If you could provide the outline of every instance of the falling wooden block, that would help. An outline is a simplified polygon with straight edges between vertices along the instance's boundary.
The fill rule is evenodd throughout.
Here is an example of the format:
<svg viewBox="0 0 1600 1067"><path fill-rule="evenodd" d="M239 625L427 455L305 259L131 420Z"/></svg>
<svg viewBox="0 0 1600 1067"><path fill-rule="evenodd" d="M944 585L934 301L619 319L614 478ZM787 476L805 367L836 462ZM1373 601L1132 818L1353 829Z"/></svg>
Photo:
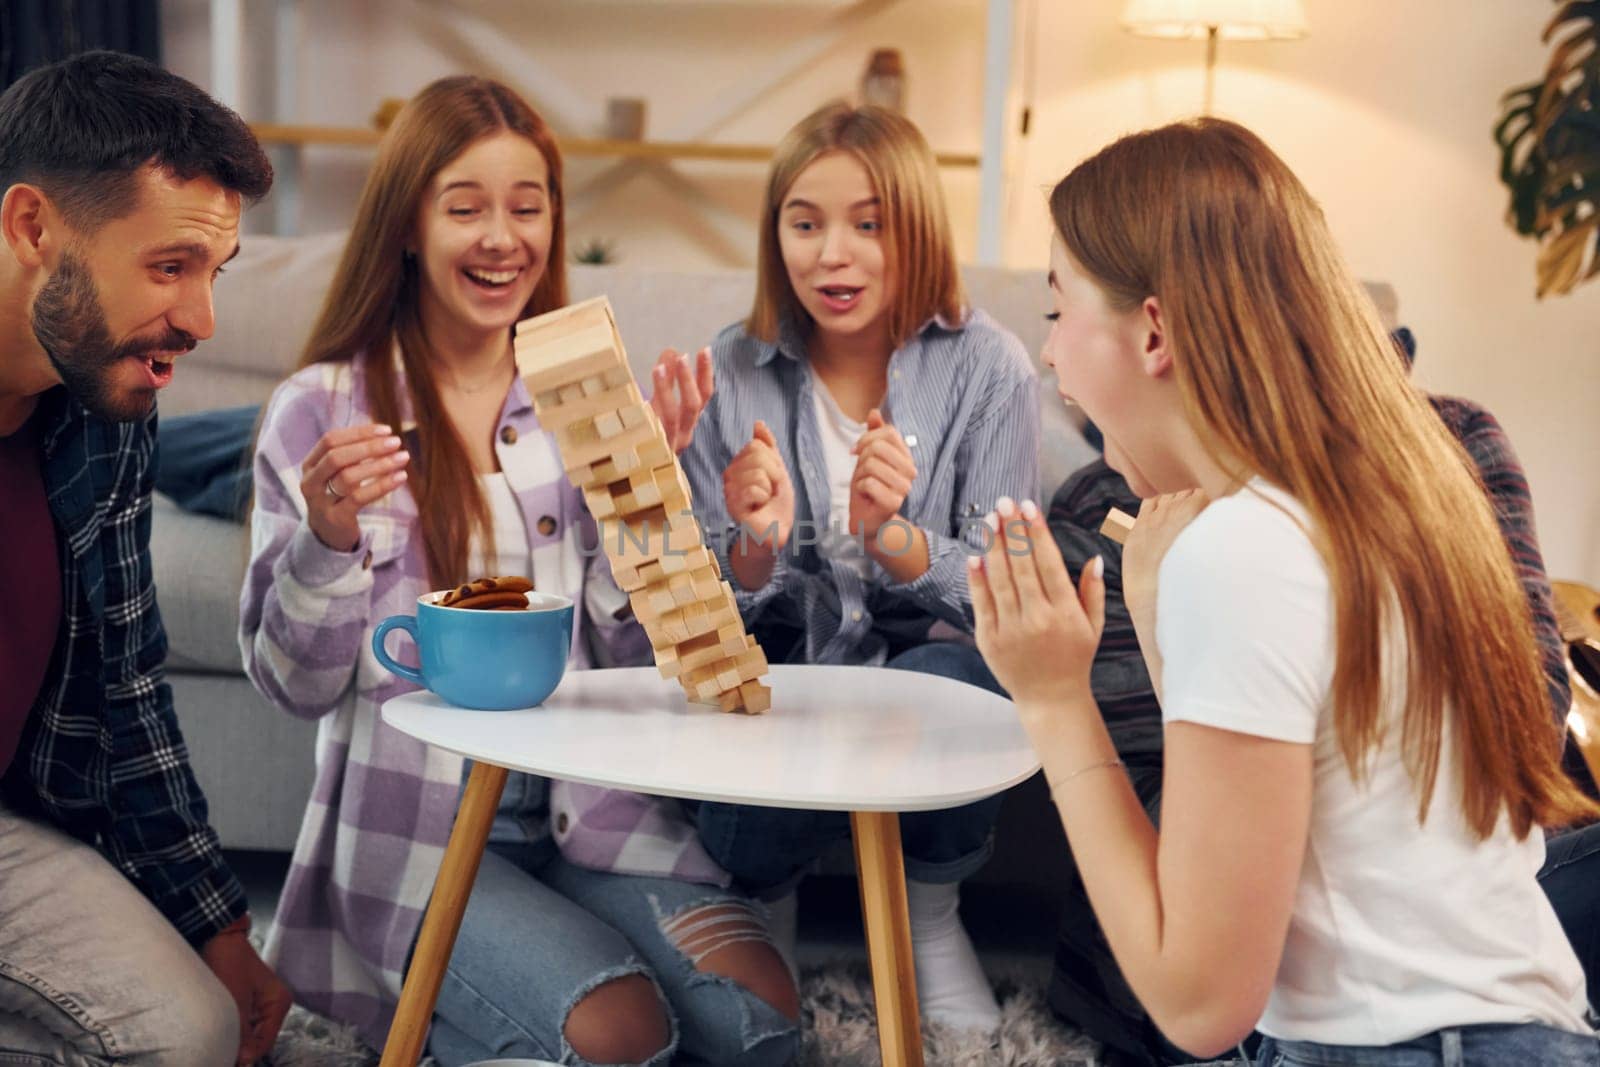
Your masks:
<svg viewBox="0 0 1600 1067"><path fill-rule="evenodd" d="M677 676L692 699L729 710L763 711L771 705L767 690L756 681L766 670L765 655L745 631L732 593L691 512L691 491L657 417L637 391L608 300L600 296L517 324L514 348L517 367L528 388L542 427L553 431L568 477L580 488L599 529L601 545L619 587L624 589L656 652L658 667L666 677Z"/></svg>
<svg viewBox="0 0 1600 1067"><path fill-rule="evenodd" d="M1132 531L1136 521L1134 516L1129 515L1114 506L1108 513L1099 530L1101 534L1119 545L1125 544L1127 537Z"/></svg>

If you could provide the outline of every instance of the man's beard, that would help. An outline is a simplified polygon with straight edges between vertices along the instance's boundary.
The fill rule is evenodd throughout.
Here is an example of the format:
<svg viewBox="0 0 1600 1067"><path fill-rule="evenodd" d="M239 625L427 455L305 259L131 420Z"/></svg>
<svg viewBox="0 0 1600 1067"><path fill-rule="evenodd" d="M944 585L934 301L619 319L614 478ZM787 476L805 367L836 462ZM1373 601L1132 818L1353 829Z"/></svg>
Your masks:
<svg viewBox="0 0 1600 1067"><path fill-rule="evenodd" d="M157 338L133 338L118 345L113 339L93 280L84 262L68 250L36 298L32 313L32 327L36 338L67 389L90 413L114 421L136 421L147 417L154 403L155 391L149 388L119 389L112 380L112 372L128 357L144 361L154 352L189 351L197 341L188 333L170 328Z"/></svg>

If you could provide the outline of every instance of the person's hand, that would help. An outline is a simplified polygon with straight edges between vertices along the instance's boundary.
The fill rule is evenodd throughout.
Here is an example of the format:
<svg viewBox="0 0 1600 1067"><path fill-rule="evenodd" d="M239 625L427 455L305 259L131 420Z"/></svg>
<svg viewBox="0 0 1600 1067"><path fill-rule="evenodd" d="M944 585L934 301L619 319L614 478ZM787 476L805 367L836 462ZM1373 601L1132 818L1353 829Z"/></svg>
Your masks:
<svg viewBox="0 0 1600 1067"><path fill-rule="evenodd" d="M1096 557L1084 570L1075 587L1041 511L1029 500L1017 509L1009 498L1002 498L988 520L996 532L985 555L969 557L968 578L975 619L977 644L986 662L1027 719L1030 712L1090 697L1090 672L1104 623L1105 593L1102 558Z"/></svg>
<svg viewBox="0 0 1600 1067"><path fill-rule="evenodd" d="M714 391L713 363L709 348L702 348L695 359L671 349L663 351L652 373L653 388L650 403L660 422L674 454L680 453L690 445L697 420Z"/></svg>
<svg viewBox="0 0 1600 1067"><path fill-rule="evenodd" d="M354 549L361 537L357 517L361 509L387 495L405 482L409 453L401 449L401 438L392 435L389 427L373 424L332 429L320 438L302 463L301 491L306 501L308 524L321 542L335 551L348 552Z"/></svg>
<svg viewBox="0 0 1600 1067"><path fill-rule="evenodd" d="M850 534L860 534L868 543L874 542L882 526L897 515L904 503L917 472L911 452L898 430L884 419L880 411L875 408L869 412L865 431L851 449L857 459L851 482L848 521Z"/></svg>
<svg viewBox="0 0 1600 1067"><path fill-rule="evenodd" d="M769 547L775 553L786 545L794 522L794 495L792 483L772 432L764 422L757 420L751 439L732 460L723 474L724 499L730 518L759 540L767 540L768 532L776 527L776 540L770 541Z"/></svg>
<svg viewBox="0 0 1600 1067"><path fill-rule="evenodd" d="M1192 489L1143 500L1135 523L1123 547L1121 566L1124 600L1131 614L1137 618L1152 619L1156 605L1159 568L1169 548L1178 535L1211 501L1201 489Z"/></svg>
<svg viewBox="0 0 1600 1067"><path fill-rule="evenodd" d="M202 959L233 998L240 1014L240 1046L237 1059L239 1067L253 1064L271 1052L284 1019L292 1004L292 992L261 959L248 939L248 917L229 925L212 938L199 950Z"/></svg>

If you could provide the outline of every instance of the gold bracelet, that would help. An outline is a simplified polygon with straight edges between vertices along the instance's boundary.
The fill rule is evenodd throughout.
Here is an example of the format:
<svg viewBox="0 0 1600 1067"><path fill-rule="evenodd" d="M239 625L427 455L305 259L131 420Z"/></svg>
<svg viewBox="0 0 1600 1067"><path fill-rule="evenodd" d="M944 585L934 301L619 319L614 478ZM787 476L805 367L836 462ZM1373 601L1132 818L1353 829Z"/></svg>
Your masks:
<svg viewBox="0 0 1600 1067"><path fill-rule="evenodd" d="M1050 791L1052 796L1057 789L1078 777L1095 770L1112 768L1125 766L1121 759L1112 759L1094 763L1076 770L1058 781L1051 784Z"/></svg>

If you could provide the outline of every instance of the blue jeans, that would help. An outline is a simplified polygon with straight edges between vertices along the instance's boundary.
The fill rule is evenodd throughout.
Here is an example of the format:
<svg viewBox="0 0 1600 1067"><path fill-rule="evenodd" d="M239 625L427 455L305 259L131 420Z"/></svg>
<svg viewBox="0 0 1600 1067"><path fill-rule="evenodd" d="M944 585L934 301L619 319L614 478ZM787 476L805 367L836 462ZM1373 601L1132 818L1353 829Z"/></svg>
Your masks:
<svg viewBox="0 0 1600 1067"><path fill-rule="evenodd" d="M454 1067L497 1057L529 1057L587 1066L563 1036L566 1018L578 1001L607 981L630 975L648 976L661 996L671 1030L671 1043L646 1062L651 1067L671 1063L763 1066L789 1063L798 1051L798 1027L759 997L728 978L698 970L663 931L662 924L691 909L743 900L735 894L705 885L592 871L565 862L548 838L533 844L493 844L485 851L436 1005L428 1049L443 1067Z"/></svg>
<svg viewBox="0 0 1600 1067"><path fill-rule="evenodd" d="M698 806L698 825L702 841L710 855L742 885L760 897L778 896L792 888L812 863L837 842L850 838L849 815L842 812L799 810L706 802ZM952 809L906 813L899 817L907 877L926 883L960 882L982 867L992 853L992 831L1004 794ZM1005 695L976 649L961 644L938 642L911 648L886 664L889 669L910 670L954 679Z"/></svg>
<svg viewBox="0 0 1600 1067"><path fill-rule="evenodd" d="M1257 1056L1257 1067L1525 1067L1600 1067L1600 1039L1591 1033L1582 1035L1534 1023L1501 1025L1479 1025L1445 1029L1390 1046L1340 1046L1265 1038Z"/></svg>

